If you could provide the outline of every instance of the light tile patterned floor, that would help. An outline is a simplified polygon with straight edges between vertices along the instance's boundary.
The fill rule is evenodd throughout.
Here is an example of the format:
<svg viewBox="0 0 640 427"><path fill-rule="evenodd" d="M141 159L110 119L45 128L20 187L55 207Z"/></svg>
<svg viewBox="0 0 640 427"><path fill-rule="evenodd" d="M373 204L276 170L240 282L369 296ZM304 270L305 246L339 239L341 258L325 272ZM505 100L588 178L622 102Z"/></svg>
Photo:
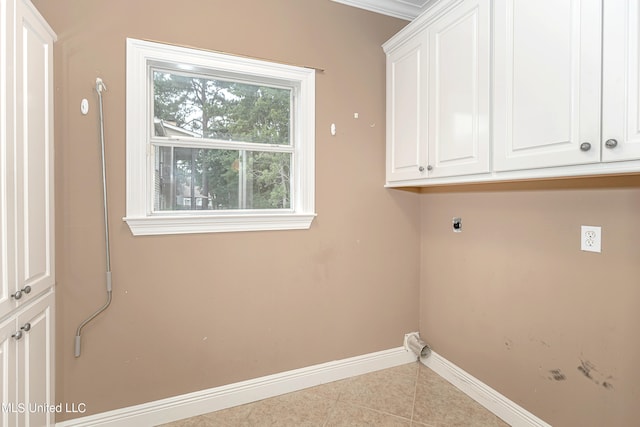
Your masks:
<svg viewBox="0 0 640 427"><path fill-rule="evenodd" d="M416 362L347 379L208 414L163 425L162 427L251 427L255 426L328 427L358 426L411 427L509 427L505 423L422 364Z"/></svg>

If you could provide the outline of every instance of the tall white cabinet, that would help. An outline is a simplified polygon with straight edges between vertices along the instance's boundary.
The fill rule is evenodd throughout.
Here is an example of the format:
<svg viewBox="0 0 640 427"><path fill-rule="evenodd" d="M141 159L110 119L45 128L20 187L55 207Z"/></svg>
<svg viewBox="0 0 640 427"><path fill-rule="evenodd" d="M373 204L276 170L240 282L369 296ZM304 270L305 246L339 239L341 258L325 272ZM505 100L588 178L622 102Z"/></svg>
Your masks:
<svg viewBox="0 0 640 427"><path fill-rule="evenodd" d="M640 173L640 0L439 0L383 46L387 56L387 186L414 186L629 173ZM403 51L419 53L420 60L407 55Z"/></svg>
<svg viewBox="0 0 640 427"><path fill-rule="evenodd" d="M56 35L30 2L24 0L0 0L0 297L0 374L2 409L0 416L3 426L53 426L55 413L53 349L55 269L53 151L53 43Z"/></svg>

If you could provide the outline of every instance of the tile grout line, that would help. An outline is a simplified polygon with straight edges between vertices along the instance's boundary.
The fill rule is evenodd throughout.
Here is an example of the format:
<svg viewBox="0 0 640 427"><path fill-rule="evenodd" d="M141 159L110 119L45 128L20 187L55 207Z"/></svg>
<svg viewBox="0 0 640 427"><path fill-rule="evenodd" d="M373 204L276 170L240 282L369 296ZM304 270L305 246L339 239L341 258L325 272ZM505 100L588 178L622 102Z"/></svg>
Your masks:
<svg viewBox="0 0 640 427"><path fill-rule="evenodd" d="M414 387L414 392L412 405L411 412L411 424L413 424L414 420L415 407L417 392L418 383L420 372L420 368L419 364L417 364L416 375L415 374Z"/></svg>
<svg viewBox="0 0 640 427"><path fill-rule="evenodd" d="M417 392L417 381L419 377L420 369L419 363L416 363L416 373L414 377L414 392L412 402L411 414L407 417L386 411L374 408L369 405L351 402L342 402L352 408L359 408L388 416L399 419L408 421L410 426L414 425L413 424L413 414L415 403L416 396ZM334 407L341 402L341 398L344 393L342 390L338 395L338 397L334 403ZM329 416L323 425L323 427L326 427L330 417Z"/></svg>
<svg viewBox="0 0 640 427"><path fill-rule="evenodd" d="M374 412L395 418L408 421L410 426L413 425L413 413L414 409L417 390L417 381L419 377L420 369L420 365L417 361L414 366L416 366L416 372L414 376L414 392L412 401L411 414L407 417L387 411L374 408L369 405L364 404L360 403L348 402L343 402L350 406L355 408L359 408ZM343 392L341 392L340 395L341 397Z"/></svg>
<svg viewBox="0 0 640 427"><path fill-rule="evenodd" d="M415 408L417 397L417 390L418 384L420 380L420 375L422 370L424 366L421 362L419 358L417 360L417 365L418 367L416 377L414 396L412 412L411 421L411 427L415 426L414 424L425 427L437 427L436 424L432 424L429 420L429 422L418 421L414 419L415 413Z"/></svg>
<svg viewBox="0 0 640 427"><path fill-rule="evenodd" d="M361 404L345 402L345 404L349 406L354 408L358 408L384 415L395 418L408 421L411 423L411 419L400 415L385 411L373 408L369 406Z"/></svg>
<svg viewBox="0 0 640 427"><path fill-rule="evenodd" d="M326 427L331 418L331 417L337 406L340 401L340 398L343 393L344 392L340 391L335 399L326 399L334 402L330 409L327 412L327 414L323 424L322 423L322 427Z"/></svg>

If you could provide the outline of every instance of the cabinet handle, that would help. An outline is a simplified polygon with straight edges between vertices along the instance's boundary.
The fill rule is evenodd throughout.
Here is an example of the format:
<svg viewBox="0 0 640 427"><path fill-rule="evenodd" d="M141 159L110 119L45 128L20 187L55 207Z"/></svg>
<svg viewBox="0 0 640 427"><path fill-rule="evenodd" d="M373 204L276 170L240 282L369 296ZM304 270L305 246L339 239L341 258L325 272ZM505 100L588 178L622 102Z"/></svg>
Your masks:
<svg viewBox="0 0 640 427"><path fill-rule="evenodd" d="M433 170L433 166L432 165L428 165L427 168L428 172L429 171Z"/></svg>
<svg viewBox="0 0 640 427"><path fill-rule="evenodd" d="M11 297L15 298L17 300L21 299L23 293L25 294L29 294L31 291L31 287L28 285L22 289L11 295Z"/></svg>
<svg viewBox="0 0 640 427"><path fill-rule="evenodd" d="M590 150L591 148L591 144L589 142L585 142L580 145L580 150L585 151L585 152Z"/></svg>
<svg viewBox="0 0 640 427"><path fill-rule="evenodd" d="M618 144L617 140L615 139L608 139L605 143L606 148L611 149L615 148Z"/></svg>
<svg viewBox="0 0 640 427"><path fill-rule="evenodd" d="M31 328L31 324L29 323L25 323L21 328L20 330L15 332L11 337L17 340L20 340L23 336L23 331L26 332L28 332Z"/></svg>
<svg viewBox="0 0 640 427"><path fill-rule="evenodd" d="M423 166L419 166L419 169L418 167L419 172L424 172L425 168Z"/></svg>

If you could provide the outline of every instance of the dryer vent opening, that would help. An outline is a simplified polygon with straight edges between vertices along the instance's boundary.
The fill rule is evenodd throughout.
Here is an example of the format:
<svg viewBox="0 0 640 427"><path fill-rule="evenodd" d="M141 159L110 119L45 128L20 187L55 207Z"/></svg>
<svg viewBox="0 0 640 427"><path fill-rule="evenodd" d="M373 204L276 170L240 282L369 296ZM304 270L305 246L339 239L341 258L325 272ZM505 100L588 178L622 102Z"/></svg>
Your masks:
<svg viewBox="0 0 640 427"><path fill-rule="evenodd" d="M417 358L425 358L429 356L431 352L430 348L420 337L418 332L414 332L405 335L405 350L411 351L415 354Z"/></svg>

